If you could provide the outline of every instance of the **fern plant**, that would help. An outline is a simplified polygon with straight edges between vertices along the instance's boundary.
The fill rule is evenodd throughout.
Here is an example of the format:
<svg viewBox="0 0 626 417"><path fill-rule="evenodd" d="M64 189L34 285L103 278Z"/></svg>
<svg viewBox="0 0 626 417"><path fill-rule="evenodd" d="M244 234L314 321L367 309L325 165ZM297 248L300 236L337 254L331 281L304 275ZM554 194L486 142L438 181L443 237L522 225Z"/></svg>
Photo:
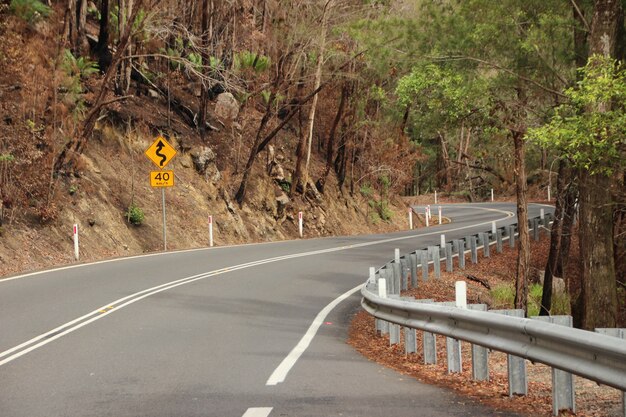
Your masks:
<svg viewBox="0 0 626 417"><path fill-rule="evenodd" d="M82 80L98 72L98 66L95 62L83 57L76 58L69 49L65 49L62 56L60 66L62 72L64 76L61 82L60 91L62 95L63 101L66 105L70 106L75 117L83 116L85 109L85 104L84 104Z"/></svg>
<svg viewBox="0 0 626 417"><path fill-rule="evenodd" d="M34 23L39 19L48 17L52 13L52 9L38 0L11 0L9 10L14 14L29 23Z"/></svg>
<svg viewBox="0 0 626 417"><path fill-rule="evenodd" d="M256 72L262 72L268 69L270 65L270 58L247 50L239 53L235 54L234 59L234 65L235 69L244 69L248 68L252 69Z"/></svg>

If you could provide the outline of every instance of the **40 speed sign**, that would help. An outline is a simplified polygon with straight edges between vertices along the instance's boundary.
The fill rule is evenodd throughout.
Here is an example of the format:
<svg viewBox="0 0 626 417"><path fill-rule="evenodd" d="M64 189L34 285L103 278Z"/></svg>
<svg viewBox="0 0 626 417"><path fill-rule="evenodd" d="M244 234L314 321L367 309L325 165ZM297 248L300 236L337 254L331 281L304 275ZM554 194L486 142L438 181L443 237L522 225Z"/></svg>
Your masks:
<svg viewBox="0 0 626 417"><path fill-rule="evenodd" d="M150 176L150 185L153 187L170 187L174 186L174 172L170 170L164 170L162 171L151 171Z"/></svg>

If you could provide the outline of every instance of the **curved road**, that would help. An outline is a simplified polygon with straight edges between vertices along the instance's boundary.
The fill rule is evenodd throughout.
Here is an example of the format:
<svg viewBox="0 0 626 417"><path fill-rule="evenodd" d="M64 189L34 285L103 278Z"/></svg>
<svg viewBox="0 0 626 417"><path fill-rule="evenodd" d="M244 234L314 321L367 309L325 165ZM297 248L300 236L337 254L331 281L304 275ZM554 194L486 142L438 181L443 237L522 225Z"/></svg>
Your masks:
<svg viewBox="0 0 626 417"><path fill-rule="evenodd" d="M392 234L303 240L155 254L69 267L0 280L0 416L248 416L469 416L504 415L474 404L446 390L425 385L365 360L345 343L350 317L359 307L358 286L366 280L369 266L380 266L393 256L393 248L400 248L402 253L439 242L441 232L449 239L489 229L491 221L497 220L499 225L515 222L512 203L445 205L443 213L454 223ZM530 205L530 216L538 215L540 206Z"/></svg>

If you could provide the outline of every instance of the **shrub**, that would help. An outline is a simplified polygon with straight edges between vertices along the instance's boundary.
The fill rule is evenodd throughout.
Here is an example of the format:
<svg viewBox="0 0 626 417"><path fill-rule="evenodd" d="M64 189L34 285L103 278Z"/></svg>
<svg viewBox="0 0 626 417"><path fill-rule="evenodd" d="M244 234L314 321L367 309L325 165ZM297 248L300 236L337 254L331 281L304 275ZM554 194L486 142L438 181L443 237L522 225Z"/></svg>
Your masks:
<svg viewBox="0 0 626 417"><path fill-rule="evenodd" d="M131 203L127 210L126 215L128 221L132 224L137 226L142 224L144 220L145 216L143 210L134 203Z"/></svg>
<svg viewBox="0 0 626 417"><path fill-rule="evenodd" d="M48 17L51 13L52 9L38 0L11 0L9 8L12 13L29 23L33 23L42 18Z"/></svg>
<svg viewBox="0 0 626 417"><path fill-rule="evenodd" d="M372 197L373 195L373 189L369 183L364 183L360 188L360 192L363 197L368 198Z"/></svg>

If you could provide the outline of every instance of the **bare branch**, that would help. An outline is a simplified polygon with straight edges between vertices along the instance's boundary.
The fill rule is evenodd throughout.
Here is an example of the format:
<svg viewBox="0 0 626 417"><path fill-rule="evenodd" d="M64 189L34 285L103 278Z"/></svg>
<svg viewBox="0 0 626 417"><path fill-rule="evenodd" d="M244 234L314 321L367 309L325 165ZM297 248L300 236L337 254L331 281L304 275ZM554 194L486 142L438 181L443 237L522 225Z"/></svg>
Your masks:
<svg viewBox="0 0 626 417"><path fill-rule="evenodd" d="M591 29L589 24L585 18L580 8L576 2L576 0L571 0L571 2L576 12L579 16L581 20L584 23L586 31L590 33Z"/></svg>

